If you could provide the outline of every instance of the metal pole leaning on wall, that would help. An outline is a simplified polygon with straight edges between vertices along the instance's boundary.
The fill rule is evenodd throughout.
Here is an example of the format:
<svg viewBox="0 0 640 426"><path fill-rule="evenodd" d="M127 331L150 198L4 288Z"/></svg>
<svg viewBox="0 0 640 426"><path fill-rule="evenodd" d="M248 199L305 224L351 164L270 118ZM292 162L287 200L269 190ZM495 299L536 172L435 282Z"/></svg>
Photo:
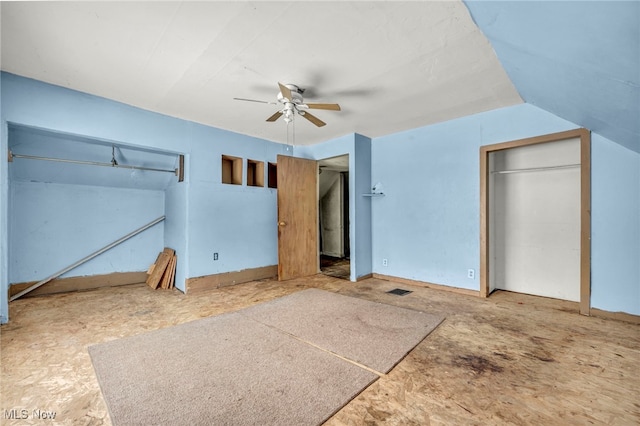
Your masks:
<svg viewBox="0 0 640 426"><path fill-rule="evenodd" d="M103 253L127 240L166 219L165 216L161 216L153 221L137 229L115 241L67 267L44 279L38 282L24 290L12 296L8 301L12 301L36 289L50 281L73 269Z"/></svg>

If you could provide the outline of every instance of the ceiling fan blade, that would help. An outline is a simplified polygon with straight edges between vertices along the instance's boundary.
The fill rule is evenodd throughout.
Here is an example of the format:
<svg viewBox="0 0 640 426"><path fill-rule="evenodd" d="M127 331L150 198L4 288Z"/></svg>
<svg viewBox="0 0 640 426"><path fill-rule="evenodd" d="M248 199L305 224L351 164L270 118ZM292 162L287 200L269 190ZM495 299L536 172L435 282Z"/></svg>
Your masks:
<svg viewBox="0 0 640 426"><path fill-rule="evenodd" d="M321 127L326 125L327 124L318 118L307 112L302 112L299 114L311 122L318 127Z"/></svg>
<svg viewBox="0 0 640 426"><path fill-rule="evenodd" d="M329 110L340 111L341 109L339 105L339 104L316 103L306 103L307 107L311 109L318 109Z"/></svg>
<svg viewBox="0 0 640 426"><path fill-rule="evenodd" d="M290 101L294 100L293 99L292 94L290 89L285 86L281 83L278 83L282 96Z"/></svg>
<svg viewBox="0 0 640 426"><path fill-rule="evenodd" d="M233 98L234 100L245 101L261 103L270 104L277 104L274 102L265 101L259 100L249 99L243 98Z"/></svg>
<svg viewBox="0 0 640 426"><path fill-rule="evenodd" d="M283 115L283 113L279 111L275 113L266 120L268 122L274 122Z"/></svg>

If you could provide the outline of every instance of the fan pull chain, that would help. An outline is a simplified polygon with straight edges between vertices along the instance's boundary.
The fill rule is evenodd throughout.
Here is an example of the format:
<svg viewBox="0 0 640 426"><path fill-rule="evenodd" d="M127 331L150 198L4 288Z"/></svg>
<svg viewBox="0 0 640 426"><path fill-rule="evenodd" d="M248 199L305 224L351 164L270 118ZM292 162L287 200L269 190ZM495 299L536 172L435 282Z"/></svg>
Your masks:
<svg viewBox="0 0 640 426"><path fill-rule="evenodd" d="M289 145L291 145L290 138L289 126L290 124L288 121L286 127L287 143Z"/></svg>
<svg viewBox="0 0 640 426"><path fill-rule="evenodd" d="M290 145L295 146L295 119L294 119L287 123L287 144ZM290 133L290 129L291 127L291 131ZM290 134L292 135L290 138Z"/></svg>

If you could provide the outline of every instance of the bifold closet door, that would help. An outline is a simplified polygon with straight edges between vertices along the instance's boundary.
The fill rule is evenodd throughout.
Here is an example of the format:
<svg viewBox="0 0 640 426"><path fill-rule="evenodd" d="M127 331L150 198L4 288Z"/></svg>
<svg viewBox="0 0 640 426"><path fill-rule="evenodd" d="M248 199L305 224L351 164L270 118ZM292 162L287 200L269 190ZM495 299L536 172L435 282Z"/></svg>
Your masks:
<svg viewBox="0 0 640 426"><path fill-rule="evenodd" d="M490 267L492 288L580 302L580 139L576 138L556 142L531 145L508 149L491 153L489 165L491 174L490 181Z"/></svg>

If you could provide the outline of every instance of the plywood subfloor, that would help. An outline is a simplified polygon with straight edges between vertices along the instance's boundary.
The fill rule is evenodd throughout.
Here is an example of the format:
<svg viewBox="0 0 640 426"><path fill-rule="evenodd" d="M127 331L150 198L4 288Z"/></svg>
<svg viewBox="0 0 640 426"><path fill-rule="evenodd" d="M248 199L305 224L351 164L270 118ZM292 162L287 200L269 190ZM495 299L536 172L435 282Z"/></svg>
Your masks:
<svg viewBox="0 0 640 426"><path fill-rule="evenodd" d="M577 315L577 304L499 291L486 300L448 292L373 279L354 283L318 274L312 278L280 282L270 280L248 283L204 292L196 296L186 296L176 291L154 291L144 284L18 300L10 304L11 323L1 327L1 424L26 424L5 419L6 410L27 410L33 423L33 409L56 412L56 424L109 425L110 421L86 349L89 345L239 309L306 288L316 287L348 295L444 315L445 321L388 374L370 386L329 420L328 425L418 424L639 424L640 417L640 327L634 324ZM413 293L403 296L394 296L384 292L398 287L412 289Z"/></svg>
<svg viewBox="0 0 640 426"><path fill-rule="evenodd" d="M321 255L320 260L320 266L322 274L338 278L349 280L350 278L350 259L332 257Z"/></svg>

